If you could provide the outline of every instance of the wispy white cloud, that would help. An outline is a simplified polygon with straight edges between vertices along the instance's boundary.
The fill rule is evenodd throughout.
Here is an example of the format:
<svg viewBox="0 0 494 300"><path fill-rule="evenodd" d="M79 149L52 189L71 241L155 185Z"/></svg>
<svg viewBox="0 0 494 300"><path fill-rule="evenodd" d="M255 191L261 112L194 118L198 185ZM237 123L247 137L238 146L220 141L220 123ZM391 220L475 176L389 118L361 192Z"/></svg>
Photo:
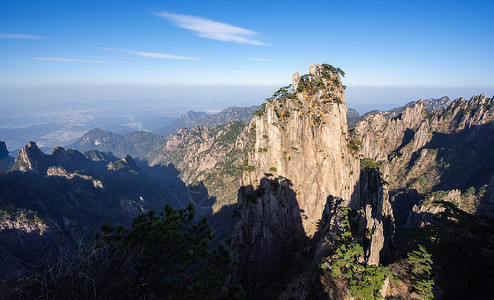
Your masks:
<svg viewBox="0 0 494 300"><path fill-rule="evenodd" d="M72 58L68 58L50 57L30 57L28 58L33 60L48 61L52 61L71 62L76 62L95 63L99 64L112 63L110 62L102 61L88 60Z"/></svg>
<svg viewBox="0 0 494 300"><path fill-rule="evenodd" d="M162 11L164 12L155 12L152 14L172 21L175 26L193 31L199 36L205 38L229 42L234 42L244 44L267 46L271 46L255 38L259 34L252 30L239 27L233 25L195 16L176 14Z"/></svg>
<svg viewBox="0 0 494 300"><path fill-rule="evenodd" d="M0 38L7 39L43 39L44 37L36 35L22 34L4 33L0 33Z"/></svg>
<svg viewBox="0 0 494 300"><path fill-rule="evenodd" d="M271 62L273 61L269 59L255 58L247 58L248 60L257 61L267 62Z"/></svg>
<svg viewBox="0 0 494 300"><path fill-rule="evenodd" d="M148 57L153 58L172 59L181 60L197 60L197 58L193 57L189 57L160 53L148 52L144 52L131 50L114 48L100 47L96 47L94 48L98 49L123 52L138 56Z"/></svg>

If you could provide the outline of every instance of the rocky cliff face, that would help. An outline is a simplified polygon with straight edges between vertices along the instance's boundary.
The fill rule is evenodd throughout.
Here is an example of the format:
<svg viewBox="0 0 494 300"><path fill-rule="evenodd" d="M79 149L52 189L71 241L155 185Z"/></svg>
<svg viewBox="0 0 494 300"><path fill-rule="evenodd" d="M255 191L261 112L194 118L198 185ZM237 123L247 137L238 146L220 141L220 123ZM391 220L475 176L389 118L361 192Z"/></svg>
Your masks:
<svg viewBox="0 0 494 300"><path fill-rule="evenodd" d="M239 214L234 232L233 253L239 262L233 280L241 283L249 291L255 291L282 276L285 282L292 280L285 274L293 274L295 265L303 265L311 261L320 261L323 253L334 251L337 243L332 242L324 244L327 235L331 235L335 241L340 239L337 228L344 226L335 214L338 208L349 207L359 210L358 215L363 232L372 231L366 256L367 264L379 264L382 247L390 249L393 228L391 207L383 190L378 170L360 173L360 162L351 146L346 117L344 88L341 84L339 70L330 66L313 64L310 68L310 74L301 76L297 72L293 77L293 87L284 87L277 92L256 112L257 116L249 123L249 130L255 137L254 149L244 162L243 185L239 192ZM304 286L294 283L293 289L300 292L291 295L297 298L303 294ZM303 282L312 278L314 274L309 270L296 282ZM307 241L314 236L304 255L301 248L308 246ZM312 250L319 254L311 256Z"/></svg>
<svg viewBox="0 0 494 300"><path fill-rule="evenodd" d="M445 208L437 205L434 205L433 201L444 201L452 203L456 206L461 207L462 205L462 201L461 192L458 190L453 190L439 194L434 194L424 201L419 205L414 205L408 217L405 227L408 228L414 228L418 227L424 223L430 223L434 221L433 218L436 215L445 210Z"/></svg>
<svg viewBox="0 0 494 300"><path fill-rule="evenodd" d="M262 114L251 121L249 127L255 134L254 152L250 153L243 179L243 185L257 187L262 179L268 174L289 179L292 183L302 215L303 226L308 236L315 232L317 221L321 216L328 196L340 197L349 204L359 177L359 162L351 153L347 145L346 101L339 74L320 65L312 64L310 70L310 76L300 77L297 72L293 78L293 94L276 97L265 104Z"/></svg>
<svg viewBox="0 0 494 300"><path fill-rule="evenodd" d="M358 232L360 236L356 239L361 239L366 238L364 234L368 233L369 245L366 254L367 264L376 266L381 262L390 262L394 255L393 242L394 228L393 211L389 201L388 188L388 184L381 177L382 173L377 169L362 170L360 177L360 196L357 203L352 203L350 207L357 210L364 210L357 216L360 218Z"/></svg>
<svg viewBox="0 0 494 300"><path fill-rule="evenodd" d="M393 239L394 229L393 214L391 206L388 200L387 185L381 178L379 170L375 169L363 169L360 174L359 187L361 192L360 197L351 203L349 207L342 206L343 199L331 197L327 202L321 219L318 224L319 229L307 248L311 253L310 262L306 262L306 268L290 282L282 294L281 299L325 299L329 296L336 299L345 298L349 293L346 286L341 285L337 288L326 286L322 292L319 288L321 284L320 273L314 271L314 266L326 265L334 257L336 249L343 244L349 242L364 245L364 252L363 262L368 265L378 266L382 262L391 262L394 256Z"/></svg>
<svg viewBox="0 0 494 300"><path fill-rule="evenodd" d="M204 184L210 196L217 198L212 209L217 212L222 206L235 203L242 173L242 163L248 150L252 148L252 137L246 130L247 124L242 122L233 122L229 124L210 127L196 127L191 130L184 128L169 137L163 147L161 153L152 161L150 165L165 165L172 164L181 171L180 176L185 183L192 185Z"/></svg>
<svg viewBox="0 0 494 300"><path fill-rule="evenodd" d="M387 164L385 171L386 181L390 182L390 189L395 190L402 189L407 186L412 187L423 193L429 191L433 188L452 188L456 186L447 186L447 181L441 184L438 180L446 173L452 173L452 169L448 170L449 167L466 166L465 161L475 162L481 157L489 157L488 144L492 142L492 129L494 117L493 98L487 98L482 94L469 100L459 99L454 101L446 109L432 114L428 113L424 102L419 101L412 106L407 108L398 117L387 119L382 112L367 117L356 125L354 134L362 143L362 155ZM461 187L466 189L472 180L465 176ZM488 182L491 173L482 176L482 181ZM457 176L457 180L462 176Z"/></svg>
<svg viewBox="0 0 494 300"><path fill-rule="evenodd" d="M430 222L433 216L443 211L429 199L451 201L468 213L492 213L490 195L487 191L491 190L494 165L492 158L494 154L494 100L482 94L471 98L470 100L458 99L442 110L429 112L424 102L420 101L404 109L398 116L389 118L385 113L376 113L367 116L359 122L352 133L352 139L361 143L362 148L360 152L363 157L368 157L380 163L384 181L389 183L390 201L393 207L397 230L394 243L404 248L408 239L403 233L402 229L420 225L421 222Z"/></svg>
<svg viewBox="0 0 494 300"><path fill-rule="evenodd" d="M291 182L285 178L270 176L262 179L255 190L252 186L242 187L239 192L240 211L234 231L233 252L238 262L234 276L233 281L241 283L246 290L250 292L258 290L270 283L291 266L300 262L301 256L300 250L306 244L307 240L302 223L301 209L298 204L296 193Z"/></svg>
<svg viewBox="0 0 494 300"><path fill-rule="evenodd" d="M23 172L27 171L31 171L37 173L42 173L47 167L47 157L37 146L34 142L30 141L26 146L19 151L15 164L13 168Z"/></svg>

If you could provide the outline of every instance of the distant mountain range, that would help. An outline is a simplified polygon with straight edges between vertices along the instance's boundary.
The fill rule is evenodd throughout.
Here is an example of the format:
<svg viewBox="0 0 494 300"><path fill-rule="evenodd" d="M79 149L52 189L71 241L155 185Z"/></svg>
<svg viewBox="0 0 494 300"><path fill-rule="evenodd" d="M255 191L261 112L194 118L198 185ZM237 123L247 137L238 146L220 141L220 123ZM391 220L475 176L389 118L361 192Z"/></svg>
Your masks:
<svg viewBox="0 0 494 300"><path fill-rule="evenodd" d="M442 97L437 99L430 98L425 100L418 100L423 102L426 109L429 113L440 111L444 110L445 109L452 103L449 97L445 96ZM395 112L398 114L402 112L403 110L416 104L419 101L411 101L406 104L402 107L391 109L391 111Z"/></svg>
<svg viewBox="0 0 494 300"><path fill-rule="evenodd" d="M145 160L149 161L154 159L160 152L166 140L163 136L144 131L135 131L122 135L103 130L96 128L86 133L79 139L67 146L68 148L83 151L96 150L110 152L117 156L121 157L125 155L130 155L141 160Z"/></svg>
<svg viewBox="0 0 494 300"><path fill-rule="evenodd" d="M411 107L420 101L424 103L426 110L430 113L437 112L441 111L445 109L452 103L449 97L445 96L438 99L431 98L424 100L413 101L409 102L403 106L394 108L390 110L382 113L387 118L392 118L397 116L405 110L406 108ZM359 118L358 121L362 120L366 116L372 115L381 111L375 110L366 113Z"/></svg>
<svg viewBox="0 0 494 300"><path fill-rule="evenodd" d="M184 128L191 129L197 126L209 127L219 125L225 125L234 121L238 121L249 122L252 118L254 112L260 107L256 106L249 107L230 107L216 114L208 114L204 112L198 112L190 111L184 114L170 125L164 126L154 131L154 133L160 134L164 137L167 137L175 133L179 129Z"/></svg>

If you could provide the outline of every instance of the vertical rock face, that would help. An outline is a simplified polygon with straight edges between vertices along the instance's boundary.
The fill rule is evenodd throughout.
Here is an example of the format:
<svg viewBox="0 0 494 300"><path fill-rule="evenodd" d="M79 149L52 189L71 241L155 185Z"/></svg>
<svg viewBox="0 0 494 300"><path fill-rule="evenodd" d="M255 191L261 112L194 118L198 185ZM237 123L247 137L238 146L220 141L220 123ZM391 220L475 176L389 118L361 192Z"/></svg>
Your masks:
<svg viewBox="0 0 494 300"><path fill-rule="evenodd" d="M355 225L355 232L352 232L351 243L358 243L363 246L365 253L362 262L368 265L377 265L382 262L391 261L393 257L393 246L394 226L392 209L388 199L386 184L381 178L381 172L377 169L363 169L360 174L359 185L360 195L352 200L348 207L343 206L343 199L335 197L329 197L319 224L319 229L310 242L313 248L313 255L305 270L289 283L280 299L343 299L348 292L344 286L340 285L328 295L326 290L323 294L312 287L321 285L320 273L314 271L313 266L325 265L335 256L336 250L343 244L348 243L348 234L352 231L350 223Z"/></svg>
<svg viewBox="0 0 494 300"><path fill-rule="evenodd" d="M381 178L379 170L376 169L372 170L362 170L360 178L360 198L349 206L354 209L363 209L363 215L360 216L359 229L360 234L370 233L369 244L367 251L367 264L372 265L378 265L383 259L388 261L392 258L393 248L392 241L394 233L393 213L388 198L387 188L385 189L385 183Z"/></svg>
<svg viewBox="0 0 494 300"><path fill-rule="evenodd" d="M242 187L239 192L239 197L243 202L240 207L241 211L235 230L234 253L238 262L234 276L234 281L241 283L246 290L251 291L255 290L270 282L279 275L281 271L285 270L296 262L297 252L306 241L299 208L295 192L293 191L291 182L287 179L270 177L262 179L256 190L251 186Z"/></svg>
<svg viewBox="0 0 494 300"><path fill-rule="evenodd" d="M37 146L34 142L30 141L26 146L19 151L14 167L14 169L24 172L27 171L31 171L40 174L44 173L44 170L48 167L47 164L48 156L43 153Z"/></svg>
<svg viewBox="0 0 494 300"><path fill-rule="evenodd" d="M359 176L359 162L350 152L347 146L347 136L346 105L344 91L338 72L330 66L311 64L310 75L293 75L293 93L288 89L281 91L267 102L261 115L254 118L249 125L251 131L255 133L255 141L254 152L248 156L248 172L244 172L243 185L257 187L266 173L287 178L293 183L293 189L297 196L297 202L302 213L302 223L307 235L310 236L315 232L317 220L321 217L327 197L331 195L344 199L345 203L349 203L354 192Z"/></svg>
<svg viewBox="0 0 494 300"><path fill-rule="evenodd" d="M494 112L494 98L487 98L483 94L467 100L459 99L454 101L446 108L430 114L424 102L420 101L405 109L398 116L391 118L386 118L385 113L379 112L368 116L356 125L353 135L362 142L361 152L364 156L379 161L387 162L387 168L383 171L385 178L390 184L390 190L401 190L406 187L416 189L421 193L430 192L432 187L443 189L451 189L458 185L458 181L466 181L460 185L472 184L468 181L486 182L490 179L486 176L480 180L475 180L460 176L466 168L472 168L468 161L474 164L481 158L490 165L488 159L490 150L488 149L492 139ZM450 166L459 166L455 176L452 168L448 170ZM446 178L442 178L444 174L452 176ZM456 183L448 186L448 182ZM444 182L437 186L440 180Z"/></svg>
<svg viewBox="0 0 494 300"><path fill-rule="evenodd" d="M241 283L247 291L251 291L274 280L296 261L297 257L308 238L316 232L317 226L329 198L342 198L340 205L347 206L358 197L360 168L358 159L352 154L347 146L348 131L346 117L346 105L343 87L340 80L340 70L328 65L311 64L310 74L300 76L297 72L293 77L293 88L289 86L281 89L263 105L249 125L249 131L256 136L254 150L244 162L243 185L239 192L239 216L235 227L232 250L239 263L235 271L234 280Z"/></svg>
<svg viewBox="0 0 494 300"><path fill-rule="evenodd" d="M411 133L418 131L422 128L428 128L429 124L426 107L422 101L419 101L411 107L406 108L397 118L388 119L380 112L369 116L359 122L355 128L355 133L361 138L362 144L362 154L366 157L372 158L378 161L387 160L388 154L397 149L401 150L405 146L404 141L409 140L415 137ZM430 133L428 136L424 135L422 139L415 139L416 142L413 145L415 149L409 149L406 152L412 153L422 146L427 142L431 135Z"/></svg>

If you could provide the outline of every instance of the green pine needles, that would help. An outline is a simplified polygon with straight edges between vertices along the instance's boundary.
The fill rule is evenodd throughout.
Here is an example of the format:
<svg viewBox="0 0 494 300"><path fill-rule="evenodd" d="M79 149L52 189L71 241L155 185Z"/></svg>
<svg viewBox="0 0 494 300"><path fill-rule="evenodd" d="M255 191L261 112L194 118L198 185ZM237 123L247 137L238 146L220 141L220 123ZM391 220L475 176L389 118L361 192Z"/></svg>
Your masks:
<svg viewBox="0 0 494 300"><path fill-rule="evenodd" d="M407 260L410 265L411 271L411 278L413 282L412 286L422 299L433 299L433 291L434 281L430 279L431 275L433 261L432 260L432 256L422 245L418 245L418 249L408 253L408 258Z"/></svg>
<svg viewBox="0 0 494 300"><path fill-rule="evenodd" d="M363 247L357 243L352 243L354 244L341 245L336 251L330 261L332 264L329 270L330 274L334 279L339 278L347 281L351 295L357 299L382 299L380 291L386 278L392 275L388 268L381 266L366 265L358 260L364 256Z"/></svg>

